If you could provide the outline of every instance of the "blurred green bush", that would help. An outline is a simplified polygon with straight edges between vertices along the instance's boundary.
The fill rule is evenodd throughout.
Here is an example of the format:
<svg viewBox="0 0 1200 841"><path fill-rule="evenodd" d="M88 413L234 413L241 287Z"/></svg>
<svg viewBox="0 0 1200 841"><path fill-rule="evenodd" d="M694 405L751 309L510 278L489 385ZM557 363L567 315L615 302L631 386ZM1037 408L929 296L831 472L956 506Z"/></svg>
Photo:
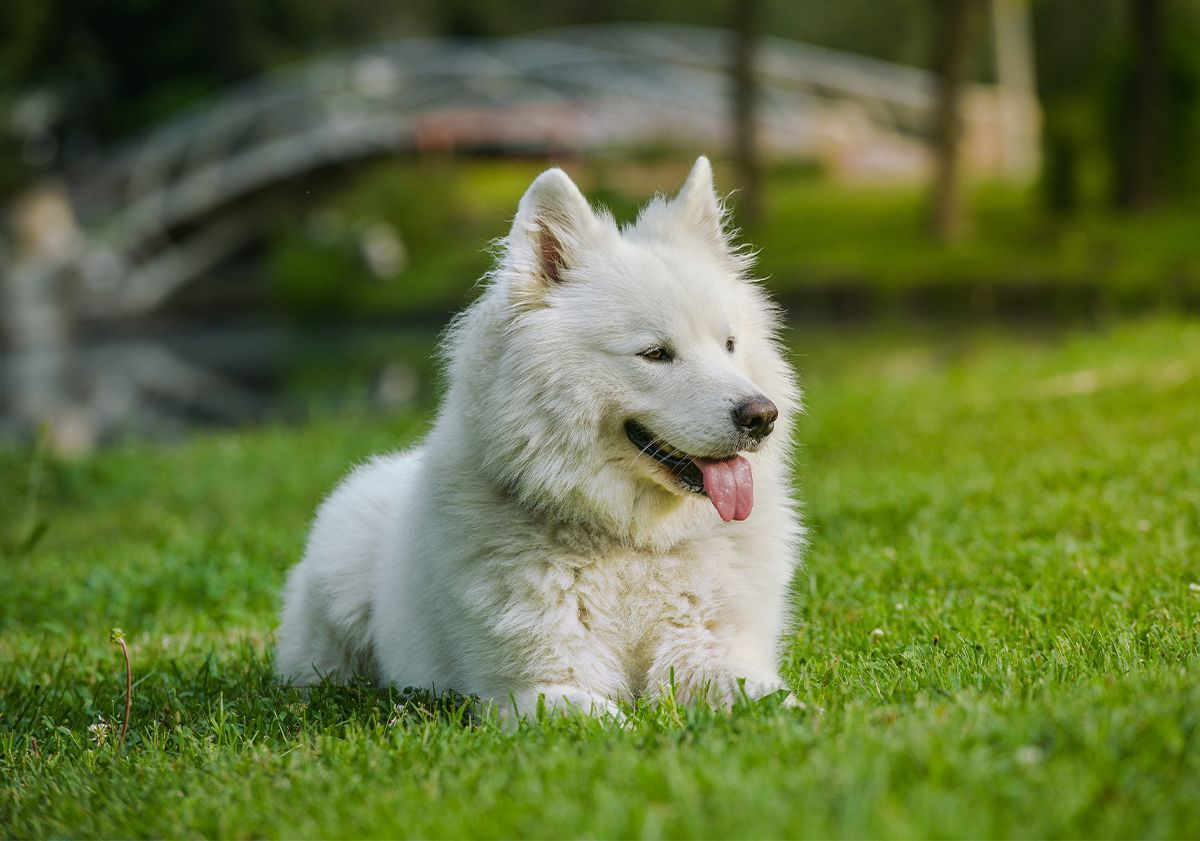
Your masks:
<svg viewBox="0 0 1200 841"><path fill-rule="evenodd" d="M850 291L878 310L919 295L933 310L985 306L989 291L1025 290L1032 299L1045 298L1049 316L1056 300L1080 296L1116 310L1182 306L1200 300L1200 252L1194 241L1200 226L1200 204L1183 200L1145 214L1121 215L1104 198L1104 181L1090 158L1076 176L1089 184L1071 215L1045 208L1036 189L997 184L975 184L970 191L972 229L962 241L945 247L930 240L923 226L926 193L921 185L849 185L828 180L814 165L794 162L773 167L765 182L765 218L743 237L761 252L757 271L784 300L810 297L814 290ZM280 221L268 245L272 303L298 320L365 319L417 315L444 316L469 300L473 286L491 267L490 244L505 234L522 192L544 165L533 161L471 159L387 163L360 174L348 189ZM636 208L657 190L678 184L688 164L678 155L672 162L635 160L567 166L594 202L610 207L619 222L635 219ZM718 187L728 189L733 166L717 162ZM372 257L372 238L382 238L382 252L398 258L392 263Z"/></svg>

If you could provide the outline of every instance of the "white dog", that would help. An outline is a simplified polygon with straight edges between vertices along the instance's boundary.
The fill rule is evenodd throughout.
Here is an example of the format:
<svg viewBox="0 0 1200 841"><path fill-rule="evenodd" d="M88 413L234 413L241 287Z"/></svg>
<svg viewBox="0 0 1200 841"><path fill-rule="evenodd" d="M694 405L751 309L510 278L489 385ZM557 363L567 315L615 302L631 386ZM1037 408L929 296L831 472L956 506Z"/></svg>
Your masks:
<svg viewBox="0 0 1200 841"><path fill-rule="evenodd" d="M655 198L632 225L620 229L606 212L594 212L568 175L554 168L537 177L522 199L501 256L481 298L457 318L445 337L449 387L431 433L416 449L379 457L358 468L323 502L302 559L287 582L278 641L278 673L298 685L359 674L398 686L457 690L523 713L543 703L597 711L671 687L678 699L728 704L744 691L754 698L783 688L776 659L789 616L789 586L804 538L790 490L790 426L799 408L799 389L776 340L777 312L760 286L745 277L751 258L730 244L708 160L699 158L676 199Z"/></svg>

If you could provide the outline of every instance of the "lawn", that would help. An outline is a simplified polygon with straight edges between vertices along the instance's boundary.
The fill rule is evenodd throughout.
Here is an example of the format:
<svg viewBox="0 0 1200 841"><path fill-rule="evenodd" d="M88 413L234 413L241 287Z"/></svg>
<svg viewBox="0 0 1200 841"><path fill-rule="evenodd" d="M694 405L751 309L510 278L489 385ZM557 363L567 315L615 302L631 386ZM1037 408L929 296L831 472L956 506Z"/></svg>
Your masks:
<svg viewBox="0 0 1200 841"><path fill-rule="evenodd" d="M796 471L813 534L805 568L795 578L797 629L786 645L784 671L804 709L745 704L729 714L667 705L633 710L624 728L579 718L532 721L514 730L385 690L325 688L307 698L271 682L272 633L279 583L300 550L306 522L321 495L355 459L417 438L429 416L318 418L302 426L204 435L177 447L129 445L69 464L26 451L0 454L0 537L6 597L0 605L0 837L210 836L411 836L1198 837L1200 827L1200 322L1155 317L1101 328L1019 336L992 331L799 330L793 338L809 398ZM135 676L131 729L122 755L114 750L124 705L124 666L108 633L124 628Z"/></svg>
<svg viewBox="0 0 1200 841"><path fill-rule="evenodd" d="M1180 204L1137 215L1122 215L1103 205L1089 205L1068 216L1047 212L1034 189L975 183L968 192L969 235L953 245L937 245L926 232L927 189L920 185L841 184L806 168L779 166L764 182L765 219L746 230L746 239L762 252L758 270L784 299L812 309L838 308L830 299L854 298L856 309L1003 313L1017 307L1033 314L1073 317L1100 312L1141 312L1158 307L1200 308L1200 253L1195 246L1195 231L1200 230L1200 203ZM384 163L364 173L299 217L287 212L267 248L272 302L300 318L367 317L453 311L492 262L486 243L505 234L520 196L544 164L485 161L451 162L432 160ZM655 191L673 191L686 174L686 162L566 165L592 200L612 209L618 221L628 222ZM372 276L362 256L364 233L382 223L389 225L404 246L403 270L391 279ZM716 161L717 188L724 193L736 184L733 164Z"/></svg>

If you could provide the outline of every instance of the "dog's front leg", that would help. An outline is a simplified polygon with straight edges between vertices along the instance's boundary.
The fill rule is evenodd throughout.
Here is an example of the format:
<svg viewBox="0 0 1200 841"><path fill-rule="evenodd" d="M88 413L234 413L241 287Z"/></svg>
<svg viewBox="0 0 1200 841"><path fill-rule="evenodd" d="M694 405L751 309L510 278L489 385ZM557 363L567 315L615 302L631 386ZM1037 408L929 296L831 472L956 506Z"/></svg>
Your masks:
<svg viewBox="0 0 1200 841"><path fill-rule="evenodd" d="M650 685L661 695L671 694L680 703L689 704L702 699L718 707L730 707L740 699L756 700L786 689L786 685L774 670L749 664L738 664L718 655L677 650L673 652L665 651L650 671ZM790 694L784 702L788 706L796 704Z"/></svg>
<svg viewBox="0 0 1200 841"><path fill-rule="evenodd" d="M626 672L609 638L597 631L589 591L581 585L579 571L569 564L546 564L541 566L525 565L508 574L502 587L488 587L486 600L481 598L467 604L478 617L475 626L483 630L475 643L465 647L471 658L467 662L475 685L485 688L476 694L492 702L501 715L516 718L537 714L540 710L598 715L619 714L615 699L629 697Z"/></svg>
<svg viewBox="0 0 1200 841"><path fill-rule="evenodd" d="M729 707L744 695L752 701L787 688L776 670L773 644L735 626L712 602L692 593L683 593L667 610L662 623L659 642L648 676L648 688L661 694L672 694L677 701L687 704L703 699L717 706Z"/></svg>

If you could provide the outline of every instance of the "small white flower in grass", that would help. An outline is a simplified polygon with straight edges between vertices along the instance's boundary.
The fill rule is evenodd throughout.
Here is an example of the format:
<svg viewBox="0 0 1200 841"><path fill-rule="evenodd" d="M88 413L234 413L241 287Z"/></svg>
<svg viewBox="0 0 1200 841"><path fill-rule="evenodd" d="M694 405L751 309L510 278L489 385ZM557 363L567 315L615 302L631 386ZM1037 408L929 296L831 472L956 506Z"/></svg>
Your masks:
<svg viewBox="0 0 1200 841"><path fill-rule="evenodd" d="M88 730L92 739L97 747L101 747L106 743L110 728L109 724L101 716L98 721L88 726Z"/></svg>
<svg viewBox="0 0 1200 841"><path fill-rule="evenodd" d="M1017 763L1023 766L1028 767L1039 765L1043 758L1043 751L1035 745L1025 745L1017 750L1015 758Z"/></svg>
<svg viewBox="0 0 1200 841"><path fill-rule="evenodd" d="M872 641L878 641L884 638L886 634L882 628L875 628L870 632L869 636Z"/></svg>
<svg viewBox="0 0 1200 841"><path fill-rule="evenodd" d="M1200 582L1192 582L1188 584L1188 589L1192 592L1200 593Z"/></svg>
<svg viewBox="0 0 1200 841"><path fill-rule="evenodd" d="M897 602L894 606L895 610L899 611L903 611L905 609L905 605L902 603Z"/></svg>
<svg viewBox="0 0 1200 841"><path fill-rule="evenodd" d="M400 704L393 704L392 711L386 726L389 729L393 728L400 724L404 718L404 710Z"/></svg>

